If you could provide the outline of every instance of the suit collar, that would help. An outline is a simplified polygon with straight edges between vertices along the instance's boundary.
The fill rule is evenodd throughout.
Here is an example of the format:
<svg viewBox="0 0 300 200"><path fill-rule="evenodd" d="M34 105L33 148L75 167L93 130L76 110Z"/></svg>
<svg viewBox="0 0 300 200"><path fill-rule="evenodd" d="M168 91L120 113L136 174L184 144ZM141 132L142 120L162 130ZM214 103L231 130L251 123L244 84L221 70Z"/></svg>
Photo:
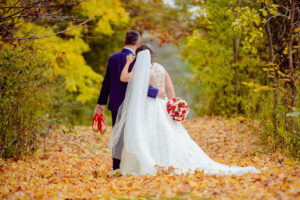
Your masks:
<svg viewBox="0 0 300 200"><path fill-rule="evenodd" d="M132 49L125 47L122 49L122 52L126 53L125 52L136 54L135 53Z"/></svg>

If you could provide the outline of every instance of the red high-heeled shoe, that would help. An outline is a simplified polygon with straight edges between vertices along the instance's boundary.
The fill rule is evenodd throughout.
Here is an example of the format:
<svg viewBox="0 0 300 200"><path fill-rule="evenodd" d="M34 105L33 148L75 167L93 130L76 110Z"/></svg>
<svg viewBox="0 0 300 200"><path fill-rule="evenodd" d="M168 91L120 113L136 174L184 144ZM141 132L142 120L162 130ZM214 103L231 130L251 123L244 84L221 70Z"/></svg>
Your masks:
<svg viewBox="0 0 300 200"><path fill-rule="evenodd" d="M102 114L100 114L98 125L98 128L101 134L104 134L106 132L107 128L105 118L106 117Z"/></svg>
<svg viewBox="0 0 300 200"><path fill-rule="evenodd" d="M98 113L95 113L95 114L93 118L92 129L94 132L98 132L99 130L99 121L100 117Z"/></svg>

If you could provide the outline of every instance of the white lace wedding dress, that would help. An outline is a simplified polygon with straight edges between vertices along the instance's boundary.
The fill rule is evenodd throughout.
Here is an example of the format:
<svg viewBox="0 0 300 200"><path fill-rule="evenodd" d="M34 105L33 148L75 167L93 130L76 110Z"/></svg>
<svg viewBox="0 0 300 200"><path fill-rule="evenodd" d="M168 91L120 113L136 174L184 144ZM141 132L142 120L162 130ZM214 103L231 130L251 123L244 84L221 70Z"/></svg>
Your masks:
<svg viewBox="0 0 300 200"><path fill-rule="evenodd" d="M154 175L157 171L156 165L167 167L171 166L176 168L175 173L192 173L196 169L203 170L208 174L217 174L221 175L226 174L234 174L239 175L250 172L255 173L261 173L257 168L249 167L228 166L214 161L205 153L189 135L186 130L180 122L173 121L169 116L166 110L166 104L168 99L153 98L147 97L146 93L143 93L143 105L136 105L141 102L134 102L135 98L130 99L134 106L142 110L132 111L132 116L130 116L130 106L126 106L129 110L126 117L122 116L126 119L124 137L124 146L122 152L120 168L121 174L145 175L146 174ZM148 72L149 79L145 82L157 88L165 88L165 70L159 63L149 64L150 69ZM137 59L135 75L139 74L138 69L139 65L145 65L144 62L138 62L139 58L139 52ZM135 84L133 79L133 84L128 86L134 90ZM148 59L147 55L144 59ZM140 68L147 67L147 65Z"/></svg>

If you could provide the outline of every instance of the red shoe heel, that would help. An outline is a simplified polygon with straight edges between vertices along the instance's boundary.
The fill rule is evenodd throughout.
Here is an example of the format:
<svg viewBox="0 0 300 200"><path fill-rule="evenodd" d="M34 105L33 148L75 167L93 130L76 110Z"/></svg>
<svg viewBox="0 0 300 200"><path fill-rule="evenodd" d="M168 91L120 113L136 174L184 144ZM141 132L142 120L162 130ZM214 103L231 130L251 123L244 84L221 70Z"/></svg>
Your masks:
<svg viewBox="0 0 300 200"><path fill-rule="evenodd" d="M98 126L98 128L100 123L100 128L99 129L101 134L104 134L106 132L107 128L105 118L106 117L102 114L100 114Z"/></svg>
<svg viewBox="0 0 300 200"><path fill-rule="evenodd" d="M98 124L99 126L99 121L100 117L98 113L95 113L94 117L93 118L92 130L95 132L98 132L99 131Z"/></svg>

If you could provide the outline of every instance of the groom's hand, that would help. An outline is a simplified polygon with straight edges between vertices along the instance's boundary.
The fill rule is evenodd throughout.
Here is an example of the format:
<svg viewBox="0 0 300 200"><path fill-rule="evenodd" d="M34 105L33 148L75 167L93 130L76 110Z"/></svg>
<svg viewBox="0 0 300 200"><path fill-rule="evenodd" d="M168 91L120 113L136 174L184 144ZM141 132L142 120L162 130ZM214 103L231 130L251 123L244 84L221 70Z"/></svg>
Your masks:
<svg viewBox="0 0 300 200"><path fill-rule="evenodd" d="M164 99L166 97L166 93L165 93L164 89L160 89L160 87L158 91L157 97Z"/></svg>
<svg viewBox="0 0 300 200"><path fill-rule="evenodd" d="M105 108L104 105L97 104L96 108L95 109L95 113L105 114L104 113Z"/></svg>

